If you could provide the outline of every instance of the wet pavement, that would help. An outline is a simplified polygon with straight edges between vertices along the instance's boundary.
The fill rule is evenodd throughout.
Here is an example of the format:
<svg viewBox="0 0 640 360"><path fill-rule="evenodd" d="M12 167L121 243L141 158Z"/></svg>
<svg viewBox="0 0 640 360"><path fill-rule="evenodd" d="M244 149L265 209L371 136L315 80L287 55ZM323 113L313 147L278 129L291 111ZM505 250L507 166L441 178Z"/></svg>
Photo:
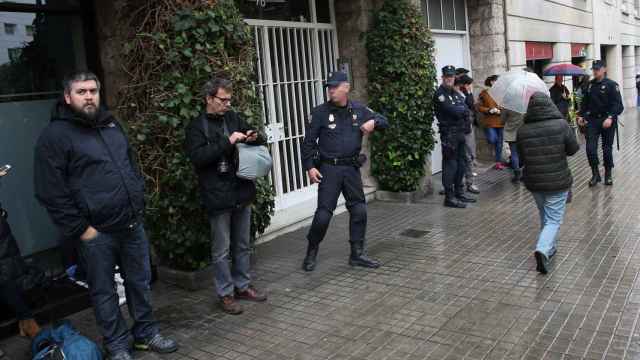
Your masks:
<svg viewBox="0 0 640 360"><path fill-rule="evenodd" d="M247 304L243 316L224 315L216 306L212 288L197 292L186 292L160 284L153 289L156 314L165 333L175 337L181 345L179 352L164 356L136 353L136 359L235 359L239 360L314 359L416 359L640 359L640 221L640 127L635 109L625 112L620 152L616 152L615 186L587 188L590 172L583 149L570 160L575 179L573 201L569 206L559 234L558 251L547 276L537 274L533 255L539 224L537 210L526 188L509 182L509 172L490 170L478 178L482 192L479 203L465 210L443 209L438 194L414 205L375 202L369 205L369 254L385 263L377 271L348 267L348 215L336 216L320 251L318 267L314 273L304 273L300 268L306 245L304 228L259 246L255 269L255 285L268 291L270 300L262 304ZM26 340L13 337L0 343L10 359L29 359ZM97 337L90 310L71 317L75 324L87 335Z"/></svg>

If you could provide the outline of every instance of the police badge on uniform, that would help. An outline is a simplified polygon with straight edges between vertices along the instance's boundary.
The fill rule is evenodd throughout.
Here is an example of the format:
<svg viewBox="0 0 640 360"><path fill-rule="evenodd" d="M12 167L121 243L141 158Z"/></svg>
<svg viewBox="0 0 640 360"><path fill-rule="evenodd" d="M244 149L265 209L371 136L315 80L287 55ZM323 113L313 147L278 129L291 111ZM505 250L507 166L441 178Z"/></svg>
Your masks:
<svg viewBox="0 0 640 360"><path fill-rule="evenodd" d="M444 102L445 101L445 97L444 95L440 95L438 98L438 99L440 102Z"/></svg>
<svg viewBox="0 0 640 360"><path fill-rule="evenodd" d="M333 123L328 125L329 129L330 129L332 130L336 128L336 125L337 124Z"/></svg>
<svg viewBox="0 0 640 360"><path fill-rule="evenodd" d="M331 112L331 114L329 114L329 119L328 117L329 122L333 123L335 120L334 116Z"/></svg>

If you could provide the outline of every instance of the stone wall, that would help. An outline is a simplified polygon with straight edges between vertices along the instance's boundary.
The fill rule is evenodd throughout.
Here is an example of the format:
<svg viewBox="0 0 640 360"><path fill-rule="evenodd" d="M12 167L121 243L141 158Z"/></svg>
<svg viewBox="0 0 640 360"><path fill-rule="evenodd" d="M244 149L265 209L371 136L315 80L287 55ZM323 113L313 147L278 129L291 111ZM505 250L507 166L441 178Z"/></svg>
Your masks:
<svg viewBox="0 0 640 360"><path fill-rule="evenodd" d="M377 9L383 4L384 0L335 0L335 12L339 47L340 57L350 59L353 78L353 85L352 98L368 104L367 83L368 58L363 36L372 25L373 11ZM365 186L378 186L375 180L371 175L369 161L361 170ZM428 175L423 182L422 191L431 192L431 170L430 157L428 157L425 169ZM366 138L363 147L364 153L370 154L370 149ZM419 0L410 0L419 8Z"/></svg>
<svg viewBox="0 0 640 360"><path fill-rule="evenodd" d="M505 41L504 0L467 0L468 7L469 33L471 60L471 68L475 83L474 92L477 96L484 88L484 81L489 75L504 73L507 69L507 50ZM493 159L493 147L487 143L483 131L476 131L477 157L481 160L489 161Z"/></svg>

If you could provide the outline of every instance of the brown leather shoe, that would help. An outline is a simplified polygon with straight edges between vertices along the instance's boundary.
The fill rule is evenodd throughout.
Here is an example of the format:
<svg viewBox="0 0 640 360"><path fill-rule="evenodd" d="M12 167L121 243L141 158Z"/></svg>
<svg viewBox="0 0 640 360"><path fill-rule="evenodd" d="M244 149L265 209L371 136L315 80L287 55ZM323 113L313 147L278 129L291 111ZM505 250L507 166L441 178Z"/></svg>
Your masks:
<svg viewBox="0 0 640 360"><path fill-rule="evenodd" d="M260 292L251 285L249 285L249 286L246 290L242 291L240 291L236 290L236 299L257 302L263 302L267 300L267 296L264 294Z"/></svg>
<svg viewBox="0 0 640 360"><path fill-rule="evenodd" d="M229 296L225 296L220 299L220 304L224 312L225 312L232 315L238 315L243 313L243 310L241 306L237 303L232 295L227 295Z"/></svg>
<svg viewBox="0 0 640 360"><path fill-rule="evenodd" d="M33 319L29 319L25 320L21 320L19 321L19 325L20 335L24 337L34 338L40 331L41 330L39 326L35 320Z"/></svg>

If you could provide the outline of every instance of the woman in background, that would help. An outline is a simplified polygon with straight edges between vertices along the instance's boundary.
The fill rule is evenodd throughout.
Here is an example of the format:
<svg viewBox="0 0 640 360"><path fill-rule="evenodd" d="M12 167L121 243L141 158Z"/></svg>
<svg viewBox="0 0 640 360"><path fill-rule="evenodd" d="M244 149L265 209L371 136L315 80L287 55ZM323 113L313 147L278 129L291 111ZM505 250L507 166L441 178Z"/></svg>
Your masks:
<svg viewBox="0 0 640 360"><path fill-rule="evenodd" d="M490 95L487 88L480 93L478 102L476 106L477 111L483 115L483 119L482 124L485 128L485 133L487 141L494 146L495 152L495 169L500 170L504 169L506 167L502 159L503 135L503 130L504 124L501 118L501 111L495 101ZM485 86L490 89L499 77L497 75L491 75L485 81Z"/></svg>

